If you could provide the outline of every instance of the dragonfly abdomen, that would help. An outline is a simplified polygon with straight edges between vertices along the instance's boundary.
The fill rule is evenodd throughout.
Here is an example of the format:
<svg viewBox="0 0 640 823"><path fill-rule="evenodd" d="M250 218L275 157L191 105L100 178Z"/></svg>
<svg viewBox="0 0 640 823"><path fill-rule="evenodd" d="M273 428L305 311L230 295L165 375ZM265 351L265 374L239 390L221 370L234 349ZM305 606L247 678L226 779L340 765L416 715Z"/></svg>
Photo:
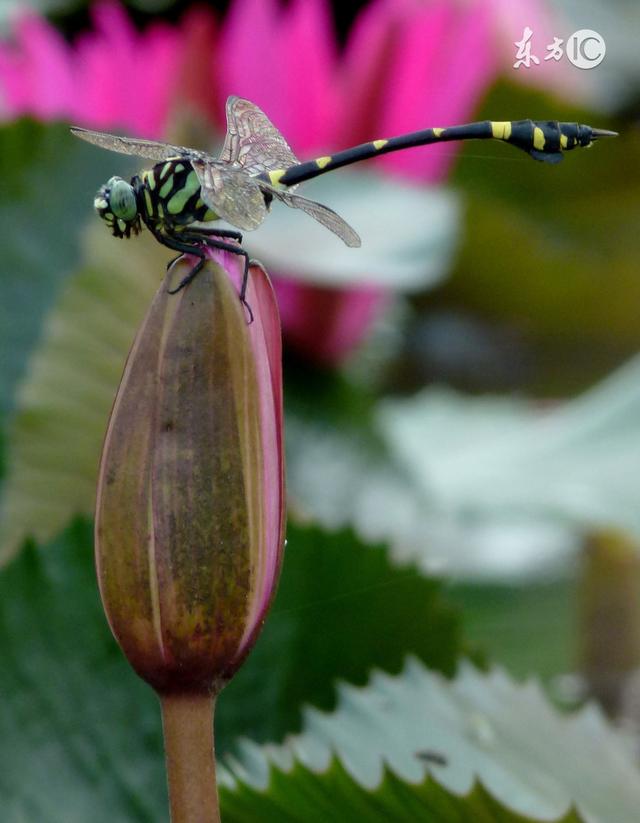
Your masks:
<svg viewBox="0 0 640 823"><path fill-rule="evenodd" d="M152 168L142 173L139 178L138 199L142 215L146 223L165 223L176 226L182 226L197 222L209 222L219 218L202 200L200 182L190 162L182 157L176 157L157 164Z"/></svg>
<svg viewBox="0 0 640 823"><path fill-rule="evenodd" d="M274 186L283 187L293 186L338 168L388 153L415 147L445 142L476 139L495 139L509 143L527 152L535 159L555 163L562 159L562 153L573 148L590 146L598 137L615 136L615 132L610 132L575 123L525 120L513 121L485 121L444 128L431 128L387 139L380 139L292 166L287 169L277 169L262 173L259 177Z"/></svg>

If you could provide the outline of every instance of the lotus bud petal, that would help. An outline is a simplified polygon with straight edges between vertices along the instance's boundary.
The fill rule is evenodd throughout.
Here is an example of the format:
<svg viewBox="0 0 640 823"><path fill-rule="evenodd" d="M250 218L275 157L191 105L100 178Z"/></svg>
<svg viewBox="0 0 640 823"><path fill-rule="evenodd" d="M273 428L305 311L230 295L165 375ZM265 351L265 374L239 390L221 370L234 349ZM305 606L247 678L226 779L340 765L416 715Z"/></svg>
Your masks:
<svg viewBox="0 0 640 823"><path fill-rule="evenodd" d="M254 643L276 588L282 556L284 520L281 363L280 327L276 305L267 275L258 265L251 268L247 299L253 315L253 323L238 297L240 270L237 256L214 251L204 267L188 286L172 296L168 286L189 271L189 262L179 262L158 291L130 351L111 414L101 459L96 512L96 563L101 596L112 631L135 671L161 694L196 692L217 693L236 671Z"/></svg>

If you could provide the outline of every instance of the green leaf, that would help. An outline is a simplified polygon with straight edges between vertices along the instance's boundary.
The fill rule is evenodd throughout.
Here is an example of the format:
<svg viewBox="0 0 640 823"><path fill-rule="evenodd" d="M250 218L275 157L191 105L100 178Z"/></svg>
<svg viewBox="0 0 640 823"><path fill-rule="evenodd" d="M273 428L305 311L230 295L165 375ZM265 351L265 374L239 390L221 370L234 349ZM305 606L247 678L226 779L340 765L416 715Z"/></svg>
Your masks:
<svg viewBox="0 0 640 823"><path fill-rule="evenodd" d="M455 584L447 588L447 597L459 607L464 617L465 638L483 651L490 660L504 666L514 676L527 677L533 674L547 682L551 679L572 672L577 663L579 641L577 621L578 609L578 584L573 578L564 577L560 579L524 581L519 585L464 583Z"/></svg>
<svg viewBox="0 0 640 823"><path fill-rule="evenodd" d="M5 434L2 428L0 428L0 483L4 475L5 467L5 453L6 447L5 438Z"/></svg>
<svg viewBox="0 0 640 823"><path fill-rule="evenodd" d="M225 823L314 823L358 821L365 823L472 823L536 823L532 817L524 817L506 808L477 782L467 794L459 795L449 792L429 775L418 783L402 780L386 769L379 787L370 792L352 779L339 759L334 758L326 770L320 773L304 767L298 760L288 772L272 767L268 792L259 791L244 783L234 793L224 788L220 794ZM558 821L545 819L545 823L584 823L584 819L571 810Z"/></svg>
<svg viewBox="0 0 640 823"><path fill-rule="evenodd" d="M0 557L7 559L28 535L42 541L50 539L76 514L88 514L93 510L98 461L109 413L130 345L164 269L164 250L150 236L140 237L136 243L118 244L100 225L93 225L85 238L85 265L68 280L53 311L48 316L41 344L31 359L27 378L20 387L17 410L7 436L6 479L0 504Z"/></svg>
<svg viewBox="0 0 640 823"><path fill-rule="evenodd" d="M130 672L111 636L101 611L93 569L92 535L89 525L78 523L44 552L31 545L0 574L0 692L3 697L3 710L0 714L0 804L3 820L12 823L27 820L31 823L106 823L113 820L151 822L165 817L166 798L161 751L161 732L158 716L159 708L150 690Z"/></svg>
<svg viewBox="0 0 640 823"><path fill-rule="evenodd" d="M153 693L134 675L109 633L99 600L94 576L91 527L87 522L78 522L50 546L24 550L0 573L0 691L3 701L0 724L0 804L3 822L70 823L125 821L156 821L165 818L166 795L162 756L159 707ZM258 740L280 736L299 725L302 702L312 702L325 707L333 706L335 679L347 677L364 683L371 664L399 671L404 654L410 650L444 672L452 672L460 644L457 618L438 593L438 587L411 570L393 570L381 549L358 545L349 534L325 535L313 528L292 527L280 589L262 636L240 673L221 695L217 715L217 752L231 749L238 734Z"/></svg>
<svg viewBox="0 0 640 823"><path fill-rule="evenodd" d="M0 413L6 413L12 406L13 391L25 368L25 364L39 336L46 311L54 299L66 275L76 267L80 254L80 234L85 224L92 218L91 205L96 188L115 171L113 157L74 140L65 124L45 125L25 119L0 126L0 178L2 182L2 196L0 200L0 283L3 291L0 306Z"/></svg>
<svg viewBox="0 0 640 823"><path fill-rule="evenodd" d="M548 704L536 683L516 684L498 669L485 676L465 663L453 683L431 672L412 659L399 677L376 673L366 688L341 685L339 707L331 715L307 709L303 733L288 738L284 744L260 747L247 741L241 758L228 762L228 771L223 772L225 819L234 823L258 819L262 821L384 820L466 821L522 820L516 814L539 820L581 820L590 823L627 823L635 819L640 801L640 774L634 761L632 742L608 726L600 712L592 705L571 716L561 715Z"/></svg>

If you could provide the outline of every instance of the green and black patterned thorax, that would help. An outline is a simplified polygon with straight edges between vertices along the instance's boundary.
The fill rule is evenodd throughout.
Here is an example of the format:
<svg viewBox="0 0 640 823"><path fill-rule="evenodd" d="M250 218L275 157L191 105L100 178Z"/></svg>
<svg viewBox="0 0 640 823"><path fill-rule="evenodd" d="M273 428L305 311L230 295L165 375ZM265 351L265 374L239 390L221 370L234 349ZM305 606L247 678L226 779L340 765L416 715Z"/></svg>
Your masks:
<svg viewBox="0 0 640 823"><path fill-rule="evenodd" d="M158 223L169 222L176 226L185 226L195 222L211 222L219 217L202 199L200 182L190 162L184 158L177 157L158 164L134 179L133 186L137 196L139 208L144 215L145 222L152 221Z"/></svg>
<svg viewBox="0 0 640 823"><path fill-rule="evenodd" d="M329 208L295 193L295 188L301 183L338 168L392 152L432 144L469 139L494 139L513 145L538 160L557 164L568 150L592 145L598 138L612 136L616 133L578 124L553 121L485 121L458 126L426 129L397 137L377 140L301 163L295 156L283 136L256 105L237 97L229 97L226 108L227 132L220 157L185 147L73 128L74 134L94 144L117 152L152 159L156 165L127 182L120 178L112 178L99 191L93 204L116 237L127 237L138 232L143 222L161 243L181 253L195 254L201 260L179 288L195 275L204 262L206 247L220 248L244 256L245 272L241 296L244 301L249 261L247 253L241 248L241 231L252 231L263 222L274 199L304 211L337 235L350 247L360 246L360 238L350 225ZM232 229L205 226L220 219L226 221Z"/></svg>

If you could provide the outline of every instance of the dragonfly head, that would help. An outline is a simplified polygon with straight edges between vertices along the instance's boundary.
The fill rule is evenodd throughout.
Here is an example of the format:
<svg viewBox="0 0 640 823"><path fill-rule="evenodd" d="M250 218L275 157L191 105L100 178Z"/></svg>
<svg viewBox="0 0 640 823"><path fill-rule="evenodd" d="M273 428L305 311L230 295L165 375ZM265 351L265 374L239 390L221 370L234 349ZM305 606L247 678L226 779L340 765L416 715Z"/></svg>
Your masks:
<svg viewBox="0 0 640 823"><path fill-rule="evenodd" d="M130 237L131 233L138 234L141 226L135 190L131 184L119 177L112 177L106 184L101 187L94 200L94 207L99 216L105 221L115 237Z"/></svg>

